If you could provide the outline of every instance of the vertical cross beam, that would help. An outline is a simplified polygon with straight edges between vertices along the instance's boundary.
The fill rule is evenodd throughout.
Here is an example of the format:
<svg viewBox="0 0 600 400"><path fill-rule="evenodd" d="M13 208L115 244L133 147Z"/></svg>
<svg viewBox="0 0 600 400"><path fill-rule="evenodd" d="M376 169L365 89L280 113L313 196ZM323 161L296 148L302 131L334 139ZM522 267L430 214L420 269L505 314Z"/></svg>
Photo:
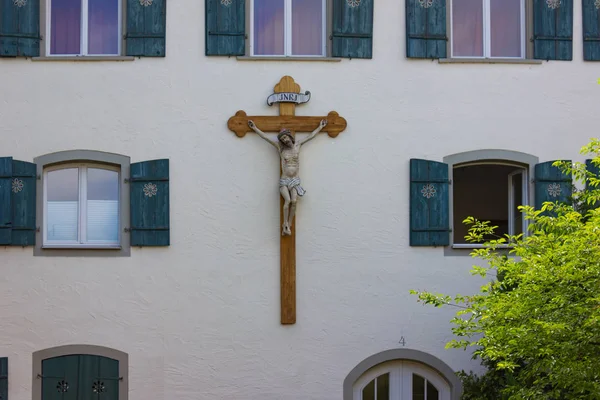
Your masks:
<svg viewBox="0 0 600 400"><path fill-rule="evenodd" d="M291 228L291 235L281 236L280 243L280 293L281 315L280 313L281 324L295 324L296 320L296 243L295 229L296 225L294 216ZM285 75L274 88L274 93L280 93L284 92L293 93L300 93L300 88L291 77ZM279 111L280 116L295 116L295 110L296 104L292 103L279 103ZM280 196L280 228L284 221L283 212L284 199ZM292 134L296 133L292 128Z"/></svg>

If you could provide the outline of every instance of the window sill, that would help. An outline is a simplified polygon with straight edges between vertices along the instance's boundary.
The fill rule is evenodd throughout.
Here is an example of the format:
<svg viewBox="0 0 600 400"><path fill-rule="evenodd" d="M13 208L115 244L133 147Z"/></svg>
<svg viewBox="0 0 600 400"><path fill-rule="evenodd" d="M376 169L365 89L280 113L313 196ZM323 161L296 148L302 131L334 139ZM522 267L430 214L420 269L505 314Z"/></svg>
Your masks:
<svg viewBox="0 0 600 400"><path fill-rule="evenodd" d="M535 65L542 64L544 60L530 59L521 59L499 58L447 58L445 59L439 59L437 63L444 64L464 63L483 64L526 64Z"/></svg>
<svg viewBox="0 0 600 400"><path fill-rule="evenodd" d="M120 250L123 248L119 245L110 246L98 245L77 245L79 246L71 245L43 245L41 248L44 250L56 249L67 250Z"/></svg>
<svg viewBox="0 0 600 400"><path fill-rule="evenodd" d="M479 249L484 248L487 246L476 244L453 244L451 247L454 249ZM513 247L514 246L504 244L506 245L497 245L496 247L500 249L512 249Z"/></svg>
<svg viewBox="0 0 600 400"><path fill-rule="evenodd" d="M329 62L339 62L343 59L340 58L326 57L297 57L289 56L291 57L279 56L268 56L264 57L260 56L236 56L237 60L242 61L296 61Z"/></svg>
<svg viewBox="0 0 600 400"><path fill-rule="evenodd" d="M50 57L32 57L32 61L78 61L82 62L97 61L134 61L135 57L131 56L52 56Z"/></svg>

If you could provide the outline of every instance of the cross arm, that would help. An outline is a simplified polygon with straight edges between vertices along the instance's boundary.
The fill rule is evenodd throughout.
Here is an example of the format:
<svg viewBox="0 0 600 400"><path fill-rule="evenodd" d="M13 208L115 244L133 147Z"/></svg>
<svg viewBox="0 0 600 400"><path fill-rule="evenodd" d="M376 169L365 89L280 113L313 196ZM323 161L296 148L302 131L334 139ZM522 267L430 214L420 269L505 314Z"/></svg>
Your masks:
<svg viewBox="0 0 600 400"><path fill-rule="evenodd" d="M330 137L334 138L347 127L347 121L336 112L332 111L326 116L249 116L243 111L239 111L228 120L228 128L232 131L239 137L244 137L246 133L254 131L248 126L248 120L253 120L257 127L266 132L279 132L281 128L285 127L296 132L312 132L318 127L321 120L326 118L328 122L321 132L326 132Z"/></svg>

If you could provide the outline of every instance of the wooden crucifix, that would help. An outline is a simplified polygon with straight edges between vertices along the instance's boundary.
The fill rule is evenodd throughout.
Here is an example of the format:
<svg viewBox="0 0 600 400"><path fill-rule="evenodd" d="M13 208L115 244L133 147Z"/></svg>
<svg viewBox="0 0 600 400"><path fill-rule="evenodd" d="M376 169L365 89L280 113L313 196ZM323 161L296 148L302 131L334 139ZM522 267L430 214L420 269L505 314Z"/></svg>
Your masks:
<svg viewBox="0 0 600 400"><path fill-rule="evenodd" d="M267 99L268 106L279 102L279 116L249 116L243 111L239 111L228 120L228 128L241 138L248 132L255 132L276 147L280 155L281 161L281 175L279 186L281 195L280 206L280 218L282 222L282 232L280 246L281 258L280 269L281 324L296 324L296 265L295 242L295 205L297 196L302 196L304 192L298 174L298 158L300 146L320 132L326 132L330 137L334 138L347 127L346 120L333 110L326 116L295 116L296 105L307 102L310 98L310 92L300 93L300 87L291 76L284 76L274 88L274 94ZM295 132L312 132L309 136L301 141L295 139ZM278 133L277 141L271 141L263 132Z"/></svg>

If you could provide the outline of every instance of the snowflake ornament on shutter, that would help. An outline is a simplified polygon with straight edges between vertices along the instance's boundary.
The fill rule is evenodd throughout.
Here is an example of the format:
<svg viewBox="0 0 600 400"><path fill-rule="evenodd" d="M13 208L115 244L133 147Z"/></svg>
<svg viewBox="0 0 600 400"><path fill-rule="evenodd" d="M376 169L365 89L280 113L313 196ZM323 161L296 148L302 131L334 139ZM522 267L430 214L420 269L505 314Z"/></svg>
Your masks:
<svg viewBox="0 0 600 400"><path fill-rule="evenodd" d="M596 0L594 4L596 9L600 9L600 0Z"/></svg>
<svg viewBox="0 0 600 400"><path fill-rule="evenodd" d="M547 190L549 196L553 197L557 197L561 194L562 190L559 184L555 183L553 183L548 185Z"/></svg>
<svg viewBox="0 0 600 400"><path fill-rule="evenodd" d="M352 8L358 7L360 4L361 0L347 0L347 4Z"/></svg>
<svg viewBox="0 0 600 400"><path fill-rule="evenodd" d="M157 185L152 183L148 183L144 185L143 190L145 196L150 198L156 195L157 195Z"/></svg>
<svg viewBox="0 0 600 400"><path fill-rule="evenodd" d="M546 0L546 2L549 8L554 9L555 9L559 8L561 4L561 0Z"/></svg>
<svg viewBox="0 0 600 400"><path fill-rule="evenodd" d="M434 185L432 184L427 184L425 185L424 185L421 191L422 195L426 198L429 199L436 196L436 190Z"/></svg>
<svg viewBox="0 0 600 400"><path fill-rule="evenodd" d="M419 3L422 8L428 8L432 6L434 1L435 0L419 0Z"/></svg>
<svg viewBox="0 0 600 400"><path fill-rule="evenodd" d="M147 7L151 5L152 5L153 1L154 0L139 0L141 5L145 7Z"/></svg>
<svg viewBox="0 0 600 400"><path fill-rule="evenodd" d="M220 0L220 2L222 5L227 7L231 5L232 4L232 0Z"/></svg>
<svg viewBox="0 0 600 400"><path fill-rule="evenodd" d="M22 180L15 178L12 182L12 191L13 193L17 193L22 191L24 187L24 184Z"/></svg>
<svg viewBox="0 0 600 400"><path fill-rule="evenodd" d="M15 6L20 8L25 6L27 4L27 0L13 0L13 3Z"/></svg>

